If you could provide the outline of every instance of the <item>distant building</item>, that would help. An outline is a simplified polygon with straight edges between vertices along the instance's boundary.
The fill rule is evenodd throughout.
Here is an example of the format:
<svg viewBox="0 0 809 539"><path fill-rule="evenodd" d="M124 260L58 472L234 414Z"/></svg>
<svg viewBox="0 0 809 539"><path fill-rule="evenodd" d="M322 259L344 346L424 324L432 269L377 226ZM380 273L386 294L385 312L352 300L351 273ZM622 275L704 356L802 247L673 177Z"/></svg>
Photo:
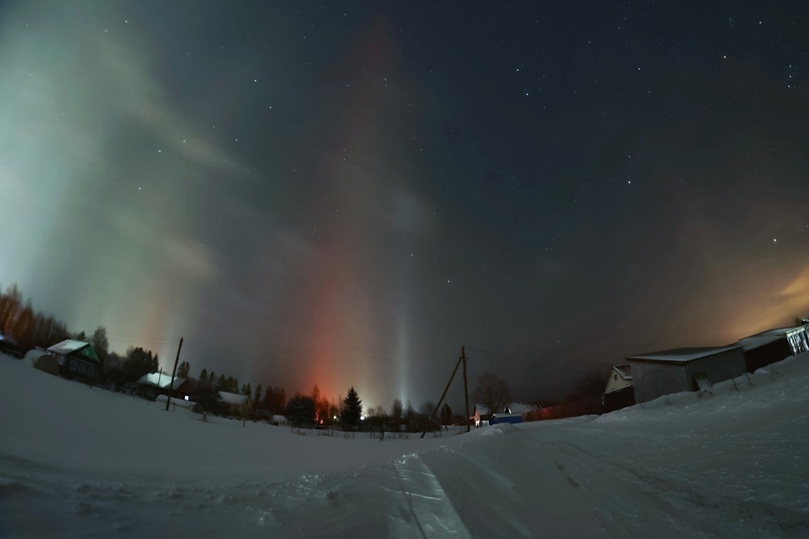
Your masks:
<svg viewBox="0 0 809 539"><path fill-rule="evenodd" d="M472 419L475 426L478 427L482 426L487 425L491 417L492 413L487 407L481 404L475 404L473 415L470 419Z"/></svg>
<svg viewBox="0 0 809 539"><path fill-rule="evenodd" d="M635 404L635 400L632 373L630 365L619 365L612 367L605 389L603 398L604 408L604 412L608 412L618 410Z"/></svg>
<svg viewBox="0 0 809 539"><path fill-rule="evenodd" d="M147 373L137 381L138 385L145 390L150 398L154 398L158 395L168 395L171 390L172 397L184 399L190 394L186 390L188 387L188 379L175 376L173 385L171 374L161 371L154 373Z"/></svg>
<svg viewBox="0 0 809 539"><path fill-rule="evenodd" d="M68 339L50 347L46 350L47 354L55 359L61 376L81 379L85 381L94 382L100 380L102 373L101 363L91 344L81 341Z"/></svg>
<svg viewBox="0 0 809 539"><path fill-rule="evenodd" d="M252 401L249 395L219 391L218 395L223 411L223 415L234 415L239 417L243 417L251 411L252 405Z"/></svg>
<svg viewBox="0 0 809 539"><path fill-rule="evenodd" d="M508 423L520 423L526 420L527 415L539 410L539 406L532 403L510 403L505 405L503 410L491 414L489 418L489 424Z"/></svg>
<svg viewBox="0 0 809 539"><path fill-rule="evenodd" d="M742 347L738 345L721 347L685 348L630 356L626 358L630 365L636 402L641 403L650 401L667 394L688 391L695 391L699 389L698 380L707 381L714 384L743 374L747 371Z"/></svg>

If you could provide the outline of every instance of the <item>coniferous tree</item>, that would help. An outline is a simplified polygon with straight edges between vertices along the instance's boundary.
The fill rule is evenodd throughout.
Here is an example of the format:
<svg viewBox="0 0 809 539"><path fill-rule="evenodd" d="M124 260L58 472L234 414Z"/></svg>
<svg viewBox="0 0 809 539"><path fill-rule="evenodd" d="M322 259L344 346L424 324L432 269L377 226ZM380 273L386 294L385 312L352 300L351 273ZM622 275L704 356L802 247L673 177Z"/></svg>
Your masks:
<svg viewBox="0 0 809 539"><path fill-rule="evenodd" d="M103 368L106 364L107 357L109 353L109 343L105 326L99 326L93 333L90 342L98 357Z"/></svg>
<svg viewBox="0 0 809 539"><path fill-rule="evenodd" d="M185 378L185 379L189 378L190 368L190 364L186 361L182 361L178 367L177 374L178 378Z"/></svg>
<svg viewBox="0 0 809 539"><path fill-rule="evenodd" d="M349 390L347 395L344 399L340 414L342 423L355 427L360 424L362 413L362 401L360 400L356 391L352 386Z"/></svg>
<svg viewBox="0 0 809 539"><path fill-rule="evenodd" d="M315 409L314 402L311 397L305 396L297 393L289 402L286 407L286 418L295 426L312 425L315 420Z"/></svg>
<svg viewBox="0 0 809 539"><path fill-rule="evenodd" d="M207 369L203 368L200 374L199 379L199 385L200 387L207 386L209 382L208 377Z"/></svg>
<svg viewBox="0 0 809 539"><path fill-rule="evenodd" d="M253 405L256 409L261 407L262 385L259 383L256 388L253 397Z"/></svg>

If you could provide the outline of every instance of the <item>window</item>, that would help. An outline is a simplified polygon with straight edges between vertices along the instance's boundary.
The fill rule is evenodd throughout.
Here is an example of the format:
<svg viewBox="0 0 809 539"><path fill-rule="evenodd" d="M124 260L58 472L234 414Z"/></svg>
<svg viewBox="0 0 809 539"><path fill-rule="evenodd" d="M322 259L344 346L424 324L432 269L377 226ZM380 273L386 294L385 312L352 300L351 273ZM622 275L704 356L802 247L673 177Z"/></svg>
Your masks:
<svg viewBox="0 0 809 539"><path fill-rule="evenodd" d="M95 374L95 368L92 366L87 366L87 375L92 376L96 375Z"/></svg>
<svg viewBox="0 0 809 539"><path fill-rule="evenodd" d="M614 380L618 381L616 380L618 380L618 375L616 374L614 374Z"/></svg>
<svg viewBox="0 0 809 539"><path fill-rule="evenodd" d="M78 364L77 360L73 359L75 360L71 360L69 364L69 369L73 371L76 371L78 366Z"/></svg>
<svg viewBox="0 0 809 539"><path fill-rule="evenodd" d="M82 363L79 364L78 372L81 374L85 374L86 372L86 364Z"/></svg>

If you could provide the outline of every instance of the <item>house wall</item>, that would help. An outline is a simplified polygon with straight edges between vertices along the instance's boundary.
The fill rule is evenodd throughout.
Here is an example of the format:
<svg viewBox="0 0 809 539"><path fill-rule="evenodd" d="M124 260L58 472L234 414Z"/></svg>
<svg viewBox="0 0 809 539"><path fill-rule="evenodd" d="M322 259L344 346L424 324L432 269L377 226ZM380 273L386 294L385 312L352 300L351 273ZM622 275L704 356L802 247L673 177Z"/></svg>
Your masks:
<svg viewBox="0 0 809 539"><path fill-rule="evenodd" d="M747 372L743 351L739 347L722 353L691 361L686 364L686 368L688 376L689 389L697 392L698 388L694 379L694 375L700 373L705 373L709 380L713 384L739 376Z"/></svg>
<svg viewBox="0 0 809 539"><path fill-rule="evenodd" d="M618 410L635 404L634 388L631 385L620 390L605 393L603 399L605 413Z"/></svg>
<svg viewBox="0 0 809 539"><path fill-rule="evenodd" d="M744 352L744 356L746 365L746 370L751 373L770 364L780 361L791 355L792 351L786 337Z"/></svg>
<svg viewBox="0 0 809 539"><path fill-rule="evenodd" d="M631 368L635 399L637 403L649 402L663 395L691 390L689 378L686 369L686 364L674 364L655 362L637 361L628 358Z"/></svg>
<svg viewBox="0 0 809 539"><path fill-rule="evenodd" d="M609 378L605 389L605 393L619 390L628 387L632 385L632 380L625 379L613 370Z"/></svg>

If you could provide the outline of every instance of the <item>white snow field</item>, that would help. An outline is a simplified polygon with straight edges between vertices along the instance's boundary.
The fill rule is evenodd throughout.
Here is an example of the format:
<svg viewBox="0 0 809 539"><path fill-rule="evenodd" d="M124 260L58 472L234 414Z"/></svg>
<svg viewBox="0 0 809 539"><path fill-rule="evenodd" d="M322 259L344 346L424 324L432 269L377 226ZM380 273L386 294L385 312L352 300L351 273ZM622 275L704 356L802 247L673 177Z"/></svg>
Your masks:
<svg viewBox="0 0 809 539"><path fill-rule="evenodd" d="M162 405L57 378L31 368L30 363L0 355L0 537L384 537L569 538L586 537L667 538L730 537L809 537L809 353L786 360L748 377L717 385L712 394L683 393L603 416L475 429L472 433L438 438L384 439L302 436L287 428L215 418L205 424L188 410L164 411Z"/></svg>

